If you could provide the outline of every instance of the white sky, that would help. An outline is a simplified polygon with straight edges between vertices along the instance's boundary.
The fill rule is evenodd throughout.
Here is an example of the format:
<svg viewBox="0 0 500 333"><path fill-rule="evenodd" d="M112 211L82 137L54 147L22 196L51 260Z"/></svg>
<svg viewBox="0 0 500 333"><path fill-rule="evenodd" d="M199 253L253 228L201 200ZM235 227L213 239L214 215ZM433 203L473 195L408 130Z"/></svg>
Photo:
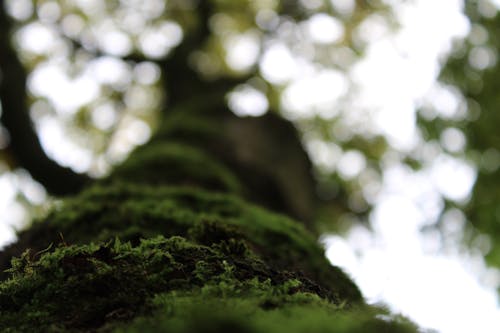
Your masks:
<svg viewBox="0 0 500 333"><path fill-rule="evenodd" d="M374 210L370 218L374 233L361 226L354 227L346 237L328 236L323 237L329 259L335 264L345 268L355 279L369 301L387 303L392 309L408 316L424 327L435 329L443 333L488 332L500 332L500 314L496 290L499 280L498 272L486 269L479 252L466 256L457 249L442 250L439 233L421 234L420 228L433 221L442 208L442 196L459 202L467 200L475 179L475 168L465 162L442 153L432 155L432 163L421 171L413 172L397 164L386 168L381 191L376 196ZM432 1L399 2L402 29L396 35L376 36L368 50L368 57L354 68L353 73L361 87L362 103L373 110L375 121L382 133L386 134L394 148L405 151L423 143L416 136L415 112L418 101L437 90L435 80L438 73L440 56L451 50L451 38L467 35L469 27L465 17L461 13L461 1L450 0ZM443 133L444 147L451 151L463 148L464 142L458 130ZM449 99L434 99L434 103L448 116L458 111L458 103L453 95L439 95ZM448 219L450 224L462 225L464 217L458 213ZM489 284L482 284L478 276L489 278Z"/></svg>
<svg viewBox="0 0 500 333"><path fill-rule="evenodd" d="M421 227L434 222L443 206L443 197L460 202L466 201L475 180L475 167L421 142L415 123L416 106L424 100L429 101L443 117L452 118L460 114L460 102L455 92L436 83L441 57L451 50L451 39L465 36L471 27L461 12L462 1L456 0L416 0L412 1L394 1L402 27L396 34L386 30L375 16L362 27L363 36L369 43L366 57L352 68L350 75L359 89L357 108L365 110L377 133L385 135L394 149L404 152L417 147L428 163L421 171L415 172L389 160L385 168L382 181L371 196L375 207L369 219L375 232L371 234L364 226L355 226L345 237L327 236L323 238L329 259L352 275L369 301L387 303L395 311L405 314L424 327L437 329L440 333L500 332L500 313L495 289L500 279L498 272L486 269L479 253L464 255L456 247L442 251L440 234L421 234ZM344 73L333 69L319 70L292 54L286 45L276 42L268 46L259 64L262 74L268 81L285 87L282 102L289 118L304 116L304 112L316 112L326 118L339 116L332 106L349 91L349 86ZM48 63L38 68L30 77L30 88L33 94L44 97L53 102L61 116L69 115L99 95L99 83L104 69L111 71L103 79L111 78L119 84L131 75L110 57L101 59L79 76L69 78L57 63ZM17 194L13 188L21 188L33 202L43 202L45 192L31 182L26 174L18 173L0 175L0 245L13 239L12 225L26 218L26 214L15 198ZM64 138L62 124L52 117L42 117L37 123L42 143L52 157L65 164L84 171L92 162L91 152L76 148ZM357 151L342 152L337 145L309 142L321 165L338 172L346 179L356 178L365 167L365 157ZM226 41L228 64L236 70L244 70L257 62L259 38L252 31L239 37L229 36ZM338 43L344 32L340 22L324 14L316 14L303 26L304 30L314 42L321 44ZM242 86L230 96L230 105L237 113L257 116L267 111L268 104L262 93L250 86ZM163 34L150 33L140 46L151 56L161 56L181 40L182 33L174 23L166 23ZM53 31L43 26L28 25L19 35L36 33L22 45L33 52L44 53L53 46ZM150 134L146 124L137 119L124 119L131 129L121 135L131 143L115 148L120 157L130 150L130 145L145 142ZM459 130L451 128L440 139L448 152L457 152L464 148L465 141ZM112 125L116 120L116 110L104 103L93 116L97 123ZM459 231L465 220L461 212L450 212L447 221L450 232ZM352 8L352 0L331 1L347 15ZM157 74L154 66L145 64L141 70L155 82ZM118 36L107 36L114 42L122 41L123 48L127 47L127 41ZM173 45L164 40L166 35L175 37Z"/></svg>

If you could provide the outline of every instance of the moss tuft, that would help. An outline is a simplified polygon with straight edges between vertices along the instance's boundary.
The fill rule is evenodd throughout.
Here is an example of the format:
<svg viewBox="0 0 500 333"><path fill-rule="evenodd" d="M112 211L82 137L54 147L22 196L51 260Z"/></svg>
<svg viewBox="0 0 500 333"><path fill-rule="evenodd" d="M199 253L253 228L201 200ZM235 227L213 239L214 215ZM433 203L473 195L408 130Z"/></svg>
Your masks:
<svg viewBox="0 0 500 333"><path fill-rule="evenodd" d="M207 292L216 288L223 295L230 295L239 290L250 290L249 283L268 283L274 288L285 288L289 294L305 293L337 306L361 304L362 298L357 288L342 271L329 265L315 238L306 231L303 226L284 216L275 214L246 203L235 196L182 187L116 184L94 185L76 197L65 201L43 220L38 222L20 236L19 244L30 244L31 249L13 259L8 273L9 278L0 283L0 310L2 314L0 328L24 331L31 327L60 327L64 330L86 330L104 327L118 317L128 319L147 314L151 309L150 300L160 293L201 290ZM258 305L266 310L281 306L280 298L269 297Z"/></svg>
<svg viewBox="0 0 500 333"><path fill-rule="evenodd" d="M258 298L257 305L263 309L276 308L287 302L310 299L327 304L316 293L318 287L299 275L272 268L249 251L244 243L234 241L213 243L209 246L197 244L179 236L169 237L158 236L140 242L137 246L117 240L100 244L61 246L36 255L27 250L20 258L14 258L9 272L11 277L0 284L0 330L7 332L32 331L49 331L57 329L78 332L108 327L118 321L128 320L141 315L146 315L158 307L160 296L171 291L171 295L186 293L200 297L231 297L247 295Z"/></svg>
<svg viewBox="0 0 500 333"><path fill-rule="evenodd" d="M168 331L174 333L210 333L215 332L264 333L364 333L417 333L416 327L403 318L392 318L380 309L363 307L347 312L340 307L327 302L310 293L289 293L297 283L293 280L277 287L268 284L249 281L254 285L249 289L242 287L222 294L220 285L204 289L202 293L169 293L161 294L154 298L154 303L158 306L151 316L136 318L132 323L121 325L114 329L113 333L147 333Z"/></svg>
<svg viewBox="0 0 500 333"><path fill-rule="evenodd" d="M106 242L117 237L134 245L138 244L140 239L162 235L166 237L180 236L202 245L210 246L215 243L224 248L243 251L243 243L253 253L271 266L283 270L298 272L318 286L318 292L331 298L336 298L350 302L360 302L363 298L354 283L339 269L329 264L315 238L300 224L282 215L272 213L247 203L232 195L208 192L190 188L137 185L119 183L105 186L96 185L81 193L78 197L68 200L58 209L54 211L43 221L36 224L25 234L21 234L20 243L25 238L30 240L30 247L35 251L43 250L51 243L62 243L61 234L66 244L86 244L92 242Z"/></svg>
<svg viewBox="0 0 500 333"><path fill-rule="evenodd" d="M241 193L242 188L236 176L222 164L213 159L202 150L186 144L157 142L139 148L122 164L115 169L112 176L108 179L113 180L120 179L130 182L157 185L157 184L180 185L185 185L226 192L235 193Z"/></svg>

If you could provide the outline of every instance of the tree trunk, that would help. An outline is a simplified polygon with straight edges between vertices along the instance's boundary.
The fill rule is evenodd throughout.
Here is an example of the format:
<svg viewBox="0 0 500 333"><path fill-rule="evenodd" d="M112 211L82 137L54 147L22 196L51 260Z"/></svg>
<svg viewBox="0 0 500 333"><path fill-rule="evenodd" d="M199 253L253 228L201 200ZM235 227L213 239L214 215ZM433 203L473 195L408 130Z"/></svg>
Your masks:
<svg viewBox="0 0 500 333"><path fill-rule="evenodd" d="M369 332L416 332L411 324L380 317L381 311L366 305L356 285L338 268L330 265L317 241L312 223L314 208L314 185L310 172L311 166L292 125L272 114L259 118L238 118L227 111L223 97L226 90L208 89L212 84L201 84L189 94L183 88L152 141L139 148L107 178L87 185L80 193L57 204L47 216L19 234L19 240L0 253L0 332ZM10 93L7 88L24 89L25 73L13 71L9 80L21 80L13 85L3 83L2 101L5 114L13 115L9 105L17 105L17 112L27 112L24 92ZM17 60L8 49L4 31L2 43L3 64ZM66 192L65 181L58 181L61 194ZM29 156L28 152L19 147L22 156ZM24 113L22 123L30 122Z"/></svg>
<svg viewBox="0 0 500 333"><path fill-rule="evenodd" d="M287 155L278 159L279 152L244 158L239 156L259 151L237 151L234 143L226 141L233 126L238 127L240 135L260 121L268 125L270 119L238 119L228 114L192 117L193 112L182 113L185 108L195 107L206 113L223 106L218 103L210 105L194 96L198 103L181 106L168 117L158 135L148 144L138 149L107 179L95 183L53 209L48 216L20 234L19 241L4 252L3 258L25 251L14 259L0 286L1 330L7 332L109 332L163 331L182 332L214 332L222 330L237 332L324 332L411 331L409 327L376 319L372 310L365 306L357 287L340 269L329 265L315 237L301 224L284 215L271 212L245 201L244 197L297 217L306 210L295 206L301 200L300 185L305 175L292 173L300 168L289 162L306 158ZM282 151L291 152L298 141L280 142ZM273 161L277 171L274 176L266 169ZM292 128L281 120L283 134ZM250 161L261 158L261 166ZM266 155L276 160L265 161Z"/></svg>

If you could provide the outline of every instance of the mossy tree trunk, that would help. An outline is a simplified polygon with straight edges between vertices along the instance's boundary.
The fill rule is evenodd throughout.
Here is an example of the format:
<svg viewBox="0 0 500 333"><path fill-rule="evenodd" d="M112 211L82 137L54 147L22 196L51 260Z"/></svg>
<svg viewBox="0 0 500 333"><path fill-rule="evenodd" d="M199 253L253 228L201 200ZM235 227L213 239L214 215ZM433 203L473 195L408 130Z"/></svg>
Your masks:
<svg viewBox="0 0 500 333"><path fill-rule="evenodd" d="M292 125L272 114L259 118L237 118L226 109L223 96L232 82L227 80L205 83L183 64L179 84L170 88L173 104L167 111L158 132L149 143L139 148L106 179L90 183L77 194L67 198L47 215L19 234L19 240L0 254L1 275L0 290L0 332L380 332L414 332L412 325L379 319L376 310L365 305L358 288L341 270L330 265L317 241L312 223L314 191L309 162ZM11 115L9 102L26 111L24 102L3 97L2 101L5 113ZM9 80L20 80L24 84L25 76L18 64ZM4 65L15 59L13 53L3 52L12 58L2 60ZM3 38L4 51L10 47Z"/></svg>

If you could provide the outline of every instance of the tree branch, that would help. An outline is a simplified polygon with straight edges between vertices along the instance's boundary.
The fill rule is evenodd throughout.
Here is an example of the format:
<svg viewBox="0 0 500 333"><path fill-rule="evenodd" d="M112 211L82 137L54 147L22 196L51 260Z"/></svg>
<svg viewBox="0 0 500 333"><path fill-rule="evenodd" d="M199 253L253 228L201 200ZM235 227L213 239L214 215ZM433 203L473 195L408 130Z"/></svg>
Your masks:
<svg viewBox="0 0 500 333"><path fill-rule="evenodd" d="M78 192L89 179L88 177L75 173L71 169L63 167L52 160L46 155L32 125L27 104L26 82L27 76L26 72L10 42L11 20L7 17L4 6L0 5L0 71L1 75L0 88L0 100L2 108L2 115L1 119L10 136L10 141L8 149L12 152L18 164L25 169L53 195L66 195Z"/></svg>

